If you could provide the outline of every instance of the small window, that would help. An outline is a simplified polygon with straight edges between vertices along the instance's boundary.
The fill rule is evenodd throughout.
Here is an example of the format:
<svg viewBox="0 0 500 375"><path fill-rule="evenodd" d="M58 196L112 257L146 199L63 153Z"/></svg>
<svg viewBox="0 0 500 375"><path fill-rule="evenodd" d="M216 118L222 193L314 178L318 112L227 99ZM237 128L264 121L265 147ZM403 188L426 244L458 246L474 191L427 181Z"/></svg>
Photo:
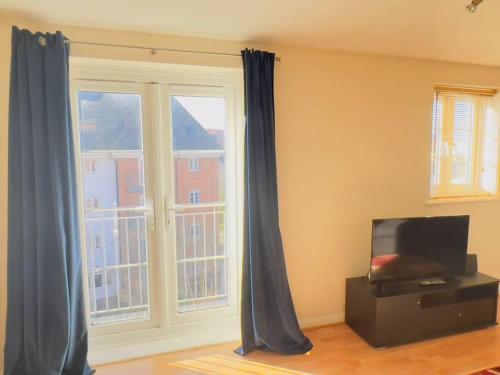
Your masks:
<svg viewBox="0 0 500 375"><path fill-rule="evenodd" d="M84 172L87 174L91 174L96 172L96 160L92 159L85 159L84 162Z"/></svg>
<svg viewBox="0 0 500 375"><path fill-rule="evenodd" d="M192 223L190 227L190 231L191 237L200 237L201 233L201 228L200 224L196 223Z"/></svg>
<svg viewBox="0 0 500 375"><path fill-rule="evenodd" d="M435 200L446 199L479 198L496 196L498 175L498 148L499 122L498 105L495 99L496 90L484 89L474 89L438 86L435 91L434 112L432 133L431 178L430 199Z"/></svg>
<svg viewBox="0 0 500 375"><path fill-rule="evenodd" d="M88 239L88 245L90 249L101 249L102 245L102 243L101 236L97 235L98 236L89 236Z"/></svg>
<svg viewBox="0 0 500 375"><path fill-rule="evenodd" d="M106 275L107 284L108 286L113 285L113 274L109 272L107 272Z"/></svg>
<svg viewBox="0 0 500 375"><path fill-rule="evenodd" d="M103 286L103 276L102 272L98 273L95 273L94 276L94 282L95 288L99 288Z"/></svg>
<svg viewBox="0 0 500 375"><path fill-rule="evenodd" d="M99 199L95 198L93 199L87 199L86 202L86 208L89 209L97 209L100 207L100 203Z"/></svg>
<svg viewBox="0 0 500 375"><path fill-rule="evenodd" d="M197 157L192 157L190 158L189 159L189 165L188 170L191 172L195 172L199 171L199 158Z"/></svg>
<svg viewBox="0 0 500 375"><path fill-rule="evenodd" d="M194 191L190 191L189 196L189 200L190 204L199 204L200 202L200 192L197 190L192 190Z"/></svg>

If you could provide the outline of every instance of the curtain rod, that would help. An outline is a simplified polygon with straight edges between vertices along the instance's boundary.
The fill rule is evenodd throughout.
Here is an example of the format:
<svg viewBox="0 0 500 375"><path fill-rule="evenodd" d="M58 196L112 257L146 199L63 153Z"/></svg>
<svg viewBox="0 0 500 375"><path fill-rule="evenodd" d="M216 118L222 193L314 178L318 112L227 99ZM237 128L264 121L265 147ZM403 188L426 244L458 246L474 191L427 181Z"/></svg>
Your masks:
<svg viewBox="0 0 500 375"><path fill-rule="evenodd" d="M224 56L237 57L241 57L241 54L232 53L216 52L205 51L197 50L191 50L168 48L164 48L148 47L131 45L119 44L103 43L97 42L75 41L65 40L65 44L72 44L89 45L109 47L127 48L136 49L146 50L150 50L151 54L155 55L159 51L175 52L184 53L198 54L211 55ZM277 61L281 61L281 57L277 56L276 55L275 60Z"/></svg>

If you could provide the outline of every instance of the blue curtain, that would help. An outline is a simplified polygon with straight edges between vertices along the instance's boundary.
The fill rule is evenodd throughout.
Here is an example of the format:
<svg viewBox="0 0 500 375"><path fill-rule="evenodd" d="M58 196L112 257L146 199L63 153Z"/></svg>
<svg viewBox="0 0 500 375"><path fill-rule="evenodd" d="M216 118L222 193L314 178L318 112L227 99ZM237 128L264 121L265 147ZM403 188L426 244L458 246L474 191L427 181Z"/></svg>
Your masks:
<svg viewBox="0 0 500 375"><path fill-rule="evenodd" d="M87 364L87 335L83 301L79 228L78 219L74 153L68 89L68 47L61 33L51 34L33 33L13 27L10 91L9 126L8 280L7 316L4 375L78 375L92 373Z"/></svg>
<svg viewBox="0 0 500 375"><path fill-rule="evenodd" d="M242 51L244 71L246 127L245 164L245 211L241 316L242 346L235 351L242 356L257 348L287 354L305 353L312 349L312 344L308 338L304 336L299 327L288 283L282 241L279 226L275 139L274 98L274 53L247 50Z"/></svg>

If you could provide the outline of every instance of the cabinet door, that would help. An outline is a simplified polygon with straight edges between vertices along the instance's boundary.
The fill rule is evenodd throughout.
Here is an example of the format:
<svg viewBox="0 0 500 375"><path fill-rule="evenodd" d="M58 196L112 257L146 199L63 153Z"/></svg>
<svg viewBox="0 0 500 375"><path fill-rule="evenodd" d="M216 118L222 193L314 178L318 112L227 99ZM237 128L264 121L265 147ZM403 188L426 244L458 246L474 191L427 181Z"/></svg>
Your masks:
<svg viewBox="0 0 500 375"><path fill-rule="evenodd" d="M477 326L486 325L492 325L496 324L496 317L497 293L491 298L487 298L471 302L464 303L462 307L459 310L458 314L461 324L465 328L473 328Z"/></svg>
<svg viewBox="0 0 500 375"><path fill-rule="evenodd" d="M375 338L376 346L387 346L417 340L419 339L420 309L420 295L406 295L381 298L377 300L376 324L376 329Z"/></svg>

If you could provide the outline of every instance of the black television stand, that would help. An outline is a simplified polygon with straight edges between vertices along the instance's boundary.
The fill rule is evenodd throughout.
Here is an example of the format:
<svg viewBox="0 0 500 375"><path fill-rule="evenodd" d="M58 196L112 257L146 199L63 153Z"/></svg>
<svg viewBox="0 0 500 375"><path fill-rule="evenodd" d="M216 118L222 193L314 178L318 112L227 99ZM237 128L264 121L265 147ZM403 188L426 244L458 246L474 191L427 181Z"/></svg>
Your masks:
<svg viewBox="0 0 500 375"><path fill-rule="evenodd" d="M386 284L377 286L370 283L367 277L347 278L346 283L346 323L370 344L376 347L386 347L496 325L499 279L479 273L473 275L461 276L448 280L445 284L421 286L418 282L406 282Z"/></svg>

